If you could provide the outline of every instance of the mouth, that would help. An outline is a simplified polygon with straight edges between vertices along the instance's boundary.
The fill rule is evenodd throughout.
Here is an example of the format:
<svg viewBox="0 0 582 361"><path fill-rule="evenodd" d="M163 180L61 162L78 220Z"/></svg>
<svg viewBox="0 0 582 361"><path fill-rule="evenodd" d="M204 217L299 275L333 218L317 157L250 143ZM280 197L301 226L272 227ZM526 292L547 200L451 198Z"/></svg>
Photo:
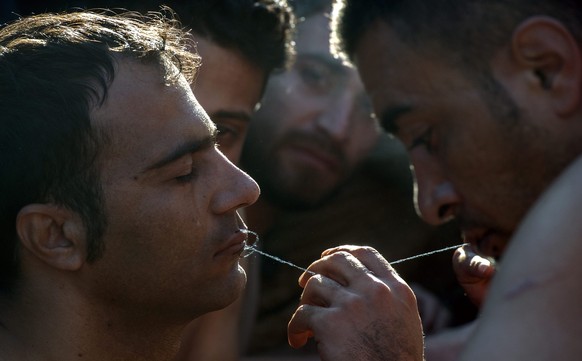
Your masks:
<svg viewBox="0 0 582 361"><path fill-rule="evenodd" d="M334 173L338 173L342 167L342 163L338 156L331 153L322 151L321 149L303 145L293 145L290 149L296 158L300 160L304 163L309 164L314 167L325 170L325 171Z"/></svg>
<svg viewBox="0 0 582 361"><path fill-rule="evenodd" d="M480 255L492 258L498 261L503 254L507 245L509 238L509 236L503 233L490 229L485 230L467 230L462 232L466 243L470 243Z"/></svg>
<svg viewBox="0 0 582 361"><path fill-rule="evenodd" d="M232 235L225 244L223 248L216 252L214 257L234 257L238 258L244 251L247 238L247 235L242 232L238 231Z"/></svg>

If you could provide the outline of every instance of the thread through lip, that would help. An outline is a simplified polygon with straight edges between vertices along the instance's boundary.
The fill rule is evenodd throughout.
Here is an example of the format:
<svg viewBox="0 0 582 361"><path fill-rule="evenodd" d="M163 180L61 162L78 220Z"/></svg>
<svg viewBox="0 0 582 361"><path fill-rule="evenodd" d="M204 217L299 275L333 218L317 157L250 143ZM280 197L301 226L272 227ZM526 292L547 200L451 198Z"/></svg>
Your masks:
<svg viewBox="0 0 582 361"><path fill-rule="evenodd" d="M254 248L259 241L259 237L257 233L253 231L249 230L243 219L237 211L236 214L239 227L239 232L246 234L245 245L245 251L248 253L242 256L245 257L253 253L254 252Z"/></svg>
<svg viewBox="0 0 582 361"><path fill-rule="evenodd" d="M245 241L245 246L248 247L253 247L258 243L259 237L257 233L253 231L251 231L247 229L242 229L240 230L243 234L244 232L247 236L246 240Z"/></svg>

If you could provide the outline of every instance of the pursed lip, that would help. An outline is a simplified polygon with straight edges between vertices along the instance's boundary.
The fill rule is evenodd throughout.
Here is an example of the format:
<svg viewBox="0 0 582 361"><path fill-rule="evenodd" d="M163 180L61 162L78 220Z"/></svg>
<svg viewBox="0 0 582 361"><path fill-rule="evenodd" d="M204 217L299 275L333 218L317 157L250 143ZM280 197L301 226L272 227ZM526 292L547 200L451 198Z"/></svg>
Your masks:
<svg viewBox="0 0 582 361"><path fill-rule="evenodd" d="M308 158L311 162L315 162L332 171L333 172L337 172L341 167L341 161L338 157L331 153L323 151L318 148L303 144L296 144L290 147L290 149L297 154L305 158Z"/></svg>
<svg viewBox="0 0 582 361"><path fill-rule="evenodd" d="M247 236L244 232L236 231L227 241L222 248L215 253L214 257L225 256L237 256L237 257L241 255L244 249L245 243Z"/></svg>
<svg viewBox="0 0 582 361"><path fill-rule="evenodd" d="M504 234L491 229L472 229L468 230L463 230L463 234L465 242L471 244L475 251L484 256L493 258L497 260L500 258L504 251L508 237Z"/></svg>

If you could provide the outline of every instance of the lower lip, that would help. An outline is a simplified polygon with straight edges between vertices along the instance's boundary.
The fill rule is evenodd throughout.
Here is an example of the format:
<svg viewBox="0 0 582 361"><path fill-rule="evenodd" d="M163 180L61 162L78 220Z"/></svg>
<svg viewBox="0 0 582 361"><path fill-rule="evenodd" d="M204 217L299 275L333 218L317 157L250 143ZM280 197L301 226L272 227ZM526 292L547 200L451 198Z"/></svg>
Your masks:
<svg viewBox="0 0 582 361"><path fill-rule="evenodd" d="M504 249L495 250L494 255L489 254L483 250L483 248L488 249L490 248L489 243L492 242L501 243L495 241L494 238L501 238L503 236L493 231L488 231L480 238L476 240L475 248L476 248L479 254L496 259L498 259L504 251Z"/></svg>
<svg viewBox="0 0 582 361"><path fill-rule="evenodd" d="M231 238L229 242L229 246L221 250L214 255L218 257L224 256L229 257L233 256L238 257L242 254L245 245L246 235L242 233L238 233L233 236L234 239Z"/></svg>
<svg viewBox="0 0 582 361"><path fill-rule="evenodd" d="M234 256L239 257L242 253L244 249L244 243L238 243L240 244L235 244L227 248L222 250L215 255L219 257L222 256Z"/></svg>
<svg viewBox="0 0 582 361"><path fill-rule="evenodd" d="M295 154L295 156L303 161L303 162L308 163L318 168L328 171L335 172L338 167L336 162L326 157L319 156L318 154L310 151L303 148L299 148L295 147L290 150Z"/></svg>

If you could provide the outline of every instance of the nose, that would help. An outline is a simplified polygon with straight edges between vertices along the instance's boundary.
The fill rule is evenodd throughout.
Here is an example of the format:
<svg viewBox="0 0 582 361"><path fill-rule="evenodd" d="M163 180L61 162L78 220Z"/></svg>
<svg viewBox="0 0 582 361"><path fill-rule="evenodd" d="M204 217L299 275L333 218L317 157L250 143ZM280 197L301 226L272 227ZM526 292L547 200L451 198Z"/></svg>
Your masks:
<svg viewBox="0 0 582 361"><path fill-rule="evenodd" d="M329 97L330 97L329 101L323 104L323 108L320 115L317 119L316 126L321 130L327 134L336 141L341 142L346 140L349 136L353 113L354 107L354 96L349 90L345 89L338 94L330 94Z"/></svg>
<svg viewBox="0 0 582 361"><path fill-rule="evenodd" d="M223 183L215 194L213 201L213 211L218 214L224 213L248 206L256 202L260 194L260 189L255 180L232 163L222 154L218 153L222 160L217 163L224 169L217 174L219 178L214 179L215 184Z"/></svg>
<svg viewBox="0 0 582 361"><path fill-rule="evenodd" d="M453 184L447 179L437 165L425 162L419 165L415 164L413 172L415 180L414 193L415 205L418 215L426 222L432 225L440 225L454 218L459 206L461 199Z"/></svg>

